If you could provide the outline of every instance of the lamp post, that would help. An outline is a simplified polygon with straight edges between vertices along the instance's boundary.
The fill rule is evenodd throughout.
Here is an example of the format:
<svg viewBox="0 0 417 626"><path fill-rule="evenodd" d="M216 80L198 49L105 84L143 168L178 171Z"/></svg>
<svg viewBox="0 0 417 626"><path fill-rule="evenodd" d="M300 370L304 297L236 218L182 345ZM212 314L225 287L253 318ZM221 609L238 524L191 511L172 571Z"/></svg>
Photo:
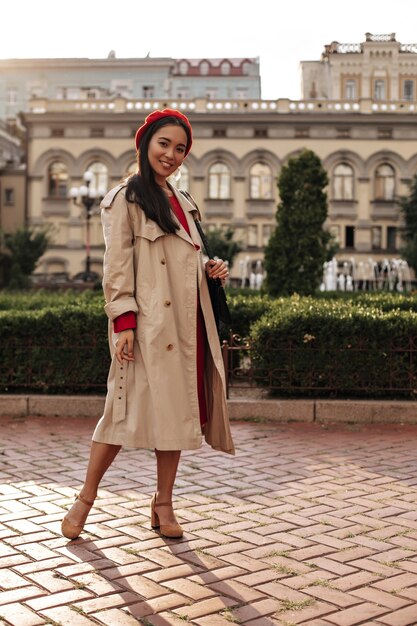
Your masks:
<svg viewBox="0 0 417 626"><path fill-rule="evenodd" d="M88 170L84 172L83 177L85 184L78 187L72 187L70 190L70 196L75 204L78 206L83 206L85 211L86 225L86 240L85 247L86 253L85 266L85 270L81 275L82 280L86 282L95 280L95 274L91 272L91 254L90 231L90 220L93 213L93 207L97 201L101 200L104 195L101 189L98 190L90 185L94 177L94 173Z"/></svg>

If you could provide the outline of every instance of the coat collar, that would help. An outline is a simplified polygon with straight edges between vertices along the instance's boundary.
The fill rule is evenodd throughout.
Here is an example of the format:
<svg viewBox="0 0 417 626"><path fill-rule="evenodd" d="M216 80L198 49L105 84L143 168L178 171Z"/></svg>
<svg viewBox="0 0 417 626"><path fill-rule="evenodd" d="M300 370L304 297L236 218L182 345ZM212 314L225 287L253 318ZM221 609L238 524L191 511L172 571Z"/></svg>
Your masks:
<svg viewBox="0 0 417 626"><path fill-rule="evenodd" d="M178 236L194 246L197 244L201 249L201 243L195 223L195 220L200 218L199 212L195 206L177 189L170 185L170 188L183 210L191 233L191 238L184 228L180 224L180 228L176 234Z"/></svg>

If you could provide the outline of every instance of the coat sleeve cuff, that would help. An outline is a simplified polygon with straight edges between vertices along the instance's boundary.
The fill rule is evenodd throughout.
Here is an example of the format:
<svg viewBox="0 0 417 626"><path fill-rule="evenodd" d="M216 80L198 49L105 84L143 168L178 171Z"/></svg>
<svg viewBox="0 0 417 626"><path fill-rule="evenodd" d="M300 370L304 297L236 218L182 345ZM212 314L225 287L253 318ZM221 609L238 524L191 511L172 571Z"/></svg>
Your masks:
<svg viewBox="0 0 417 626"><path fill-rule="evenodd" d="M118 333L128 329L135 329L137 325L136 322L136 314L132 311L124 313L116 318L113 323L114 323L114 333Z"/></svg>
<svg viewBox="0 0 417 626"><path fill-rule="evenodd" d="M129 297L125 298L107 302L104 308L106 314L111 321L113 321L118 317L123 314L129 312L138 313L138 305L133 297Z"/></svg>

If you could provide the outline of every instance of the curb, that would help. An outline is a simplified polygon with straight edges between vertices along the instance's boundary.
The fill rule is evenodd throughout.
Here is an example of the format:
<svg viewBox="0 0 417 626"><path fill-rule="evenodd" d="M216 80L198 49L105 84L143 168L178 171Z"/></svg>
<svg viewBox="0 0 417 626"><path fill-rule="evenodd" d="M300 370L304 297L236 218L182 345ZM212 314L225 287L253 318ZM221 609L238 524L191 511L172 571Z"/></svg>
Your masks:
<svg viewBox="0 0 417 626"><path fill-rule="evenodd" d="M341 422L375 424L387 423L404 424L417 424L417 401L367 400L335 400L257 399L237 397L228 400L230 420L238 420L276 422L310 422L327 423ZM105 396L85 396L9 395L0 395L0 416L19 418L34 416L57 417L101 417L104 408Z"/></svg>

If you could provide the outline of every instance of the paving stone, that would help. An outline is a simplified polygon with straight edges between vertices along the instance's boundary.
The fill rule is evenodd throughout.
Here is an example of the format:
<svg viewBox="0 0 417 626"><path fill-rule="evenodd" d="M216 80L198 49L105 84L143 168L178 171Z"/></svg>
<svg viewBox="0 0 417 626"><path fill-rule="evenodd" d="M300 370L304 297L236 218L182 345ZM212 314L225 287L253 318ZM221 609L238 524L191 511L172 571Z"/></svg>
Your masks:
<svg viewBox="0 0 417 626"><path fill-rule="evenodd" d="M415 450L417 426L346 424L232 422L237 451L236 458L221 454L208 447L183 453L175 493L176 510L186 532L181 541L167 540L151 529L149 522L149 500L155 488L155 457L149 450L122 450L103 480L94 509L80 538L71 542L60 536L60 520L81 485L86 466L95 419L32 417L17 420L3 416L0 423L6 463L0 465L0 619L13 626L38 626L52 621L66 626L151 624L155 626L223 626L234 621L249 626L284 626L290 623L317 626L405 626L417 624L417 461Z"/></svg>

